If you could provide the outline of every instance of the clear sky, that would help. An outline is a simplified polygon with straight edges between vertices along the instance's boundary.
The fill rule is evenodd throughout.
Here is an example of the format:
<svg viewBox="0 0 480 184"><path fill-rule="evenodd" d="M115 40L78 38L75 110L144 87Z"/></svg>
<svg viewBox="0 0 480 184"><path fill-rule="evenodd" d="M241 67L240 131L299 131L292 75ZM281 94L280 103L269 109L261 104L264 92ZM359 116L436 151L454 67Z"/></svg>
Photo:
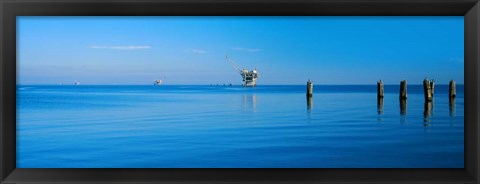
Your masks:
<svg viewBox="0 0 480 184"><path fill-rule="evenodd" d="M414 16L380 17L361 16L357 17L221 17L39 17L17 16L17 84L73 84L74 80L86 84L151 84L159 78L166 84L241 84L241 77L224 57L228 54L241 68L256 69L261 73L256 85L279 84L305 84L308 79L312 79L316 84L375 84L380 78L387 84L398 84L400 80L405 79L411 84L420 84L425 77L434 78L437 84L445 84L453 78L459 85L464 83L464 23L463 16L436 16L418 17Z"/></svg>

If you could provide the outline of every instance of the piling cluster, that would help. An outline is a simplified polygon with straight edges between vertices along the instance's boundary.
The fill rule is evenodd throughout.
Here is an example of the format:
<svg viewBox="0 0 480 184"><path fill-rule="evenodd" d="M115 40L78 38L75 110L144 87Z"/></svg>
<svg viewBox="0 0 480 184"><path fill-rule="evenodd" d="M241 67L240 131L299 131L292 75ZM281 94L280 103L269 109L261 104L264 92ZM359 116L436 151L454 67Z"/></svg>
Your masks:
<svg viewBox="0 0 480 184"><path fill-rule="evenodd" d="M429 118L430 118L432 111L433 107L434 91L434 85L435 81L425 78L423 82L424 94L425 103L424 106L424 122L426 123L430 122ZM407 99L407 80L401 80L400 83L399 99L400 103L400 115L406 115ZM377 110L378 114L383 114L384 90L384 85L382 79L377 82ZM449 83L449 93L450 111L451 115L455 114L454 107L455 109L456 86L455 81L451 80ZM307 98L307 106L309 110L312 104L313 88L313 82L309 79L307 82L306 96Z"/></svg>
<svg viewBox="0 0 480 184"><path fill-rule="evenodd" d="M430 80L426 78L423 82L424 94L425 102L429 102L433 101L434 93L434 80ZM407 99L407 81L403 79L400 83L399 99L402 101ZM384 87L383 83L380 79L378 82L377 80L377 98L379 102L384 96ZM449 98L451 99L455 98L456 94L456 87L455 82L456 81L452 80L449 83Z"/></svg>
<svg viewBox="0 0 480 184"><path fill-rule="evenodd" d="M424 120L425 126L429 126L431 114L432 114L434 94L434 85L435 81L425 78L423 82L424 96ZM407 84L406 80L402 80L400 83L399 99L400 103L400 113L402 116L406 115L407 93ZM454 115L455 113L454 109L455 107L456 85L454 80L451 80L449 84L449 95L450 115ZM383 110L383 100L384 94L383 83L380 79L377 83L377 105L378 109L377 110L380 115Z"/></svg>

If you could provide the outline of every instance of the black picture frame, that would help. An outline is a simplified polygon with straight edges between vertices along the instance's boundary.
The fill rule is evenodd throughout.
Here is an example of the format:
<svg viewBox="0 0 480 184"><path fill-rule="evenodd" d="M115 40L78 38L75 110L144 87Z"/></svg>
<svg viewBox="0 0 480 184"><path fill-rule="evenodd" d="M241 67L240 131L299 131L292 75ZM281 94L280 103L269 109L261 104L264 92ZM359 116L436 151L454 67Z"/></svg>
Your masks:
<svg viewBox="0 0 480 184"><path fill-rule="evenodd" d="M479 102L480 22L480 4L478 0L346 0L339 1L331 0L220 0L103 0L0 0L1 40L0 63L0 183L149 183L473 183L479 183L480 172L479 131ZM465 140L465 169L459 169L22 169L16 168L16 29L16 16L27 16L25 15L62 16L85 15L94 16L169 15L244 15L248 16L281 15L350 15L355 16L384 15L451 15L464 16L465 26Z"/></svg>

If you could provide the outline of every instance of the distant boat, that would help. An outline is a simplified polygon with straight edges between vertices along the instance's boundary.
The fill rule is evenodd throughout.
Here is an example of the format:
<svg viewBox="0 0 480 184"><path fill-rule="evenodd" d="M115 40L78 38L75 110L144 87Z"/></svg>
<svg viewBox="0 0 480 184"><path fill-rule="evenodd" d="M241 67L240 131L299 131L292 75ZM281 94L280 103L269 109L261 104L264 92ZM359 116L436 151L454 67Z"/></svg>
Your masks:
<svg viewBox="0 0 480 184"><path fill-rule="evenodd" d="M156 80L154 83L155 86L160 85L162 85L162 80Z"/></svg>
<svg viewBox="0 0 480 184"><path fill-rule="evenodd" d="M74 85L80 85L80 82L76 81L75 80Z"/></svg>

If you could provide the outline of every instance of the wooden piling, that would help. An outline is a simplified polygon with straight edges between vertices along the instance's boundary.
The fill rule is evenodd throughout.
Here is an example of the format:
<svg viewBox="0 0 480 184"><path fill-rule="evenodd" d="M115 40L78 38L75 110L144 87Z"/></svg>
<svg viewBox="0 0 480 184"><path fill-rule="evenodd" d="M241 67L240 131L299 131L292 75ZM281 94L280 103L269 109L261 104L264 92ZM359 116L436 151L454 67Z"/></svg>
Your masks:
<svg viewBox="0 0 480 184"><path fill-rule="evenodd" d="M451 98L455 98L456 96L456 85L454 80L451 80L449 84L449 97Z"/></svg>
<svg viewBox="0 0 480 184"><path fill-rule="evenodd" d="M382 80L378 80L380 81L377 81L377 98L379 99L384 97L384 86Z"/></svg>
<svg viewBox="0 0 480 184"><path fill-rule="evenodd" d="M400 83L400 92L399 99L402 100L406 100L407 98L407 82L406 80L402 80Z"/></svg>
<svg viewBox="0 0 480 184"><path fill-rule="evenodd" d="M433 80L431 81L426 78L426 80L425 78L423 82L424 94L425 102L431 102L433 99L432 86L434 86L430 83L433 83Z"/></svg>
<svg viewBox="0 0 480 184"><path fill-rule="evenodd" d="M313 95L313 82L309 79L307 82L307 87L306 96L308 97L312 97Z"/></svg>

